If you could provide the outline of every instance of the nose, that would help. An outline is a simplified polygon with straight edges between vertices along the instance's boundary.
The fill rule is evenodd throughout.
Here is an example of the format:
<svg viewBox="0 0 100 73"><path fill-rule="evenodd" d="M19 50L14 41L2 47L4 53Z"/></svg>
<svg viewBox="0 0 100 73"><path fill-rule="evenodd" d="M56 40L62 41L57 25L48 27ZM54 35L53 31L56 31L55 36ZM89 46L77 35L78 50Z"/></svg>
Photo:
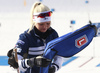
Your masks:
<svg viewBox="0 0 100 73"><path fill-rule="evenodd" d="M43 27L46 29L48 28L47 24L45 22Z"/></svg>

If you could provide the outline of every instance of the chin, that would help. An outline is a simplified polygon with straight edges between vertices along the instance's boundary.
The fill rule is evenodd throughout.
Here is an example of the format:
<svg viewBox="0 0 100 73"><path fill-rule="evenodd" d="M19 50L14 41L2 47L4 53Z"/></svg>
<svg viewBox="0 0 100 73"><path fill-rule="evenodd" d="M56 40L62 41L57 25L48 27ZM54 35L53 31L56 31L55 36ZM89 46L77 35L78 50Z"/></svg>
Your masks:
<svg viewBox="0 0 100 73"><path fill-rule="evenodd" d="M44 31L40 31L42 32L46 32L48 30L42 30Z"/></svg>

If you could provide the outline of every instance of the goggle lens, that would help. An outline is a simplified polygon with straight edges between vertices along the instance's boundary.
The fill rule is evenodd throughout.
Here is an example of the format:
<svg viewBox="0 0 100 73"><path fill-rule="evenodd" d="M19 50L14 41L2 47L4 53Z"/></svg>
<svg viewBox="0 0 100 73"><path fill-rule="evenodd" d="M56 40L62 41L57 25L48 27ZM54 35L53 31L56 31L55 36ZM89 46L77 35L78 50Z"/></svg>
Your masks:
<svg viewBox="0 0 100 73"><path fill-rule="evenodd" d="M34 15L37 16L37 18L41 18L50 17L52 14L51 10L50 12L44 13L38 14L40 15Z"/></svg>

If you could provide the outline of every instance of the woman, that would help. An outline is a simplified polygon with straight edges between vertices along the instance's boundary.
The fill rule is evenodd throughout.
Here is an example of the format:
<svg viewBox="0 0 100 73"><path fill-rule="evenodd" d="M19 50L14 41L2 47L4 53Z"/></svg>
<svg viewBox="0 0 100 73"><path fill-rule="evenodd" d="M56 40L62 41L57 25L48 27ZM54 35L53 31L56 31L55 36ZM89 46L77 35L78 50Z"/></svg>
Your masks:
<svg viewBox="0 0 100 73"><path fill-rule="evenodd" d="M46 45L48 42L58 37L58 35L56 31L51 27L51 15L52 13L48 7L43 4L39 2L38 2L34 3L34 4L31 11L31 25L30 29L29 29L23 33L19 36L19 39L16 44L17 50L18 62L20 73L24 72L25 73L39 73L40 66L41 67L45 67L51 63L51 60L43 58L41 55L42 55ZM48 73L54 73L59 69L61 68L62 64L62 57L58 56L55 56L51 66Z"/></svg>

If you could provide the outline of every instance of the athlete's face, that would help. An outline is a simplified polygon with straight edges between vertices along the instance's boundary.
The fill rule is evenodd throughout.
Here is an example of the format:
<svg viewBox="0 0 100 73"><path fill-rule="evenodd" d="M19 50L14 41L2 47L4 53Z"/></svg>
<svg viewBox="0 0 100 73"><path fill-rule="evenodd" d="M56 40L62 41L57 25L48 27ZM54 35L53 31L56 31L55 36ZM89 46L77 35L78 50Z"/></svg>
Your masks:
<svg viewBox="0 0 100 73"><path fill-rule="evenodd" d="M50 21L46 22L36 23L35 26L38 30L42 32L45 32L50 28L51 22Z"/></svg>

